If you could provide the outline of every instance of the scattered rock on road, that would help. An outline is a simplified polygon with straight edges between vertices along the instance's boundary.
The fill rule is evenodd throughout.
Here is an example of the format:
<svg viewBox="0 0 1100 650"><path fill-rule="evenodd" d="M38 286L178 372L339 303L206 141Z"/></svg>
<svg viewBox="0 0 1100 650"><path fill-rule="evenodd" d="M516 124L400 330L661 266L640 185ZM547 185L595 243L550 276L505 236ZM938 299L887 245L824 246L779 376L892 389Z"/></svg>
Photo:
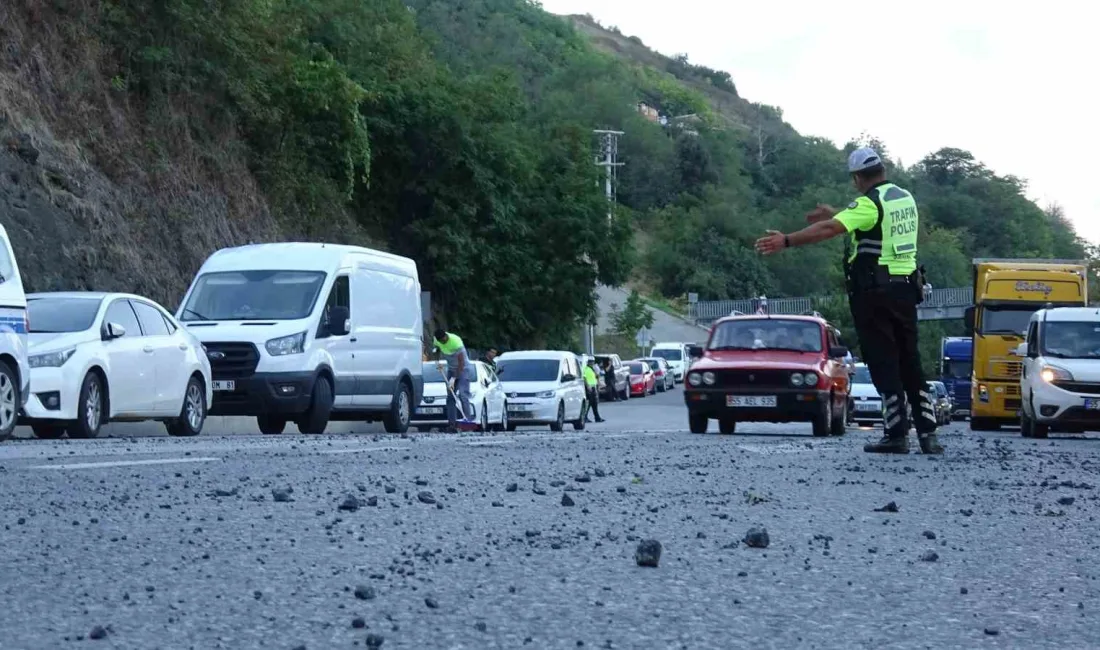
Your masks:
<svg viewBox="0 0 1100 650"><path fill-rule="evenodd" d="M561 501L561 505L567 507L571 507L575 505L574 500L567 494L563 494Z"/></svg>
<svg viewBox="0 0 1100 650"><path fill-rule="evenodd" d="M361 504L358 498L354 495L348 494L337 508L340 510L353 512L358 510Z"/></svg>
<svg viewBox="0 0 1100 650"><path fill-rule="evenodd" d="M637 565L641 567L649 567L654 568L658 567L662 551L662 546L659 541L650 539L641 541L637 546L635 556Z"/></svg>
<svg viewBox="0 0 1100 650"><path fill-rule="evenodd" d="M896 513L900 511L897 505L893 500L883 507L874 509L877 512L883 512Z"/></svg>
<svg viewBox="0 0 1100 650"><path fill-rule="evenodd" d="M771 542L766 528L760 527L753 527L748 530L743 538L743 542L748 546L754 548L767 548Z"/></svg>
<svg viewBox="0 0 1100 650"><path fill-rule="evenodd" d="M108 634L107 630L103 627L98 625L91 630L89 634L89 638L94 640L98 640L106 638Z"/></svg>
<svg viewBox="0 0 1100 650"><path fill-rule="evenodd" d="M921 555L920 560L924 562L936 562L939 558L938 554L934 551L928 550Z"/></svg>
<svg viewBox="0 0 1100 650"><path fill-rule="evenodd" d="M434 496L431 492L427 491L420 491L417 496L418 500L422 503L431 505L432 504L436 504L436 500Z"/></svg>
<svg viewBox="0 0 1100 650"><path fill-rule="evenodd" d="M357 599L364 600L373 600L376 596L375 588L365 585L360 585L355 588L354 594Z"/></svg>
<svg viewBox="0 0 1100 650"><path fill-rule="evenodd" d="M275 502L287 502L291 501L291 495L294 489L287 487L289 488L278 488L272 489L272 497Z"/></svg>

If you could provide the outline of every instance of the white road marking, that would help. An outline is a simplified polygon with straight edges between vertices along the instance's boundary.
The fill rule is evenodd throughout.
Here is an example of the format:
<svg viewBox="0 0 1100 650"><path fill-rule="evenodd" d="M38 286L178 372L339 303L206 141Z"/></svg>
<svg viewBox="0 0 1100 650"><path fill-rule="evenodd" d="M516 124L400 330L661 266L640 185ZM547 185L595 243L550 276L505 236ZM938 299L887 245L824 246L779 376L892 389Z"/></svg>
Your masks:
<svg viewBox="0 0 1100 650"><path fill-rule="evenodd" d="M32 466L28 469L51 469L58 470L98 468L164 464L208 462L219 461L219 458L209 457L199 458L176 458L121 461L112 461L85 463L75 463Z"/></svg>
<svg viewBox="0 0 1100 650"><path fill-rule="evenodd" d="M773 445L765 444L738 444L736 447L743 450L755 453L768 454L802 453L814 450L802 444L777 444Z"/></svg>
<svg viewBox="0 0 1100 650"><path fill-rule="evenodd" d="M368 447L332 450L322 450L317 453L324 454L340 454L355 453L377 451L388 451L407 450L411 447L403 446L386 446L384 447Z"/></svg>
<svg viewBox="0 0 1100 650"><path fill-rule="evenodd" d="M467 442L463 443L467 446L473 446L477 447L484 446L495 446L513 444L515 441L511 439L504 439L500 440L488 440Z"/></svg>

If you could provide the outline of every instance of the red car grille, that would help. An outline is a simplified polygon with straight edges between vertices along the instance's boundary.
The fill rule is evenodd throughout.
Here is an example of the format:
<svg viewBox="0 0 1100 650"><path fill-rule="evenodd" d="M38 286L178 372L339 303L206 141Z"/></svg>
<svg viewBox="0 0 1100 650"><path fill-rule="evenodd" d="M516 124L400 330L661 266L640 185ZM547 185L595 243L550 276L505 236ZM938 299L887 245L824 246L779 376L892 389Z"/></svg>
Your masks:
<svg viewBox="0 0 1100 650"><path fill-rule="evenodd" d="M715 387L750 387L758 386L763 388L778 387L786 387L790 385L790 379L791 371L779 370L737 370L718 370L714 371L716 378Z"/></svg>

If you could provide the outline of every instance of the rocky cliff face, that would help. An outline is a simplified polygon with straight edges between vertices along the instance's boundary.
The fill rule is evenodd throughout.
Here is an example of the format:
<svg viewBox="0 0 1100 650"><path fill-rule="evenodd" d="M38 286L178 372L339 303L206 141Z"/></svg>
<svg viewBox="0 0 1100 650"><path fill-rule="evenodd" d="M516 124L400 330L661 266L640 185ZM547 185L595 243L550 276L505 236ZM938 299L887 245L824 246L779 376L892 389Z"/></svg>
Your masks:
<svg viewBox="0 0 1100 650"><path fill-rule="evenodd" d="M205 117L202 105L182 105L170 98L140 106L113 85L112 61L95 36L100 7L98 0L6 0L0 1L0 221L9 232L28 291L93 289L140 293L174 308L197 268L212 251L224 246L294 237L273 216L248 167L245 150L231 124ZM348 223L338 211L333 223Z"/></svg>

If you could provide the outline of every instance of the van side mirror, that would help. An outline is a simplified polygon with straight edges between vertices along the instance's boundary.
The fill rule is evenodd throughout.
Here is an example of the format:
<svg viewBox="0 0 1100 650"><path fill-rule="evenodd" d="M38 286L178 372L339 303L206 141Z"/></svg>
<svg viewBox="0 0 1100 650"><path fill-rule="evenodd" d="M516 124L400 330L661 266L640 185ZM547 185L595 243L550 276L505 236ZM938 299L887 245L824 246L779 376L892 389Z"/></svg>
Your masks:
<svg viewBox="0 0 1100 650"><path fill-rule="evenodd" d="M115 322L107 322L103 328L101 336L102 340L107 341L123 337L126 333L126 329L122 325Z"/></svg>
<svg viewBox="0 0 1100 650"><path fill-rule="evenodd" d="M1012 350L1012 355L1019 357L1027 357L1027 343L1021 343Z"/></svg>
<svg viewBox="0 0 1100 650"><path fill-rule="evenodd" d="M833 346L829 348L829 354L830 358L837 359L841 359L848 355L849 350L843 346Z"/></svg>
<svg viewBox="0 0 1100 650"><path fill-rule="evenodd" d="M690 357L694 359L702 358L703 354L703 348L698 345L689 346L688 352Z"/></svg>
<svg viewBox="0 0 1100 650"><path fill-rule="evenodd" d="M969 306L964 311L964 327L968 332L972 332L975 327L975 306Z"/></svg>
<svg viewBox="0 0 1100 650"><path fill-rule="evenodd" d="M576 380L576 376L567 373L562 376L562 382L565 383L572 382Z"/></svg>
<svg viewBox="0 0 1100 650"><path fill-rule="evenodd" d="M336 336L342 336L350 333L350 312L348 308L344 306L334 306L329 309L327 330L330 334Z"/></svg>

